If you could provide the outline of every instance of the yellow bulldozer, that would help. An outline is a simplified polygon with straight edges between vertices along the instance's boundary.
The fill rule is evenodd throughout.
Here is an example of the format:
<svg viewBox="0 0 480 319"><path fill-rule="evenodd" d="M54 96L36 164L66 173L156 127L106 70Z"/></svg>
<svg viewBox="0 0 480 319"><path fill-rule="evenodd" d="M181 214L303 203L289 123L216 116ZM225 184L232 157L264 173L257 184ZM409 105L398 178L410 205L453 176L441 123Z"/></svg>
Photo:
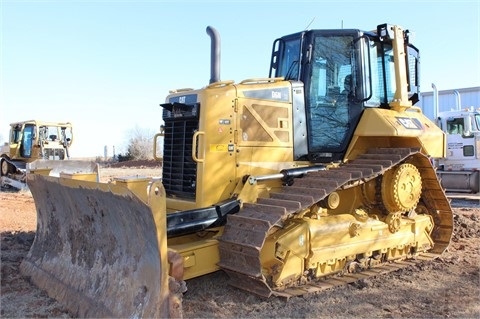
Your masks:
<svg viewBox="0 0 480 319"><path fill-rule="evenodd" d="M211 40L211 80L205 88L172 90L162 106L164 131L154 137L163 140L163 167L161 180L145 178L123 178L107 184L77 180L74 173L68 178L29 174L27 180L37 207L38 225L35 240L20 269L36 284L65 305L77 317L182 317L182 293L189 279L223 269L229 276L231 285L264 297L277 296L289 297L315 293L327 288L397 269L419 261L435 259L449 246L453 227L452 210L430 162L445 155L445 134L416 107L419 90L419 51L409 40L409 32L396 25L380 24L373 32L353 29L329 30L309 30L277 38L273 44L269 76L236 82L220 80L220 36L214 28L206 27Z"/></svg>
<svg viewBox="0 0 480 319"><path fill-rule="evenodd" d="M36 120L28 120L12 123L10 125L9 140L1 147L0 154L0 186L5 187L23 189L27 188L26 180L27 172L34 171L38 174L48 174L59 176L60 172L65 173L91 173L97 171L96 164L86 161L70 161L70 148L73 142L73 128L71 123L67 122L51 122Z"/></svg>

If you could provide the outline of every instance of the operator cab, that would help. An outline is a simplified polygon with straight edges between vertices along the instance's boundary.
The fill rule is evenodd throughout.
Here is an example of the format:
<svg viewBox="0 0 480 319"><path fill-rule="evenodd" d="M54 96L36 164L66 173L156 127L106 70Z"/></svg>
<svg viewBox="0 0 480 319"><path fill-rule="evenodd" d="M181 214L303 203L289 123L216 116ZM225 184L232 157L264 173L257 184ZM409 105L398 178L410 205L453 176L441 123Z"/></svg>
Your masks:
<svg viewBox="0 0 480 319"><path fill-rule="evenodd" d="M285 36L276 40L273 45L269 77L283 77L287 80L303 82L304 89L308 143L308 153L300 155L297 159L315 162L329 162L342 160L364 109L370 107L390 108L390 104L394 99L396 90L395 65L393 47L393 36L388 25L379 25L376 32L368 32L352 29L326 30L311 30ZM418 63L418 50L408 42L408 30L404 34L405 50L408 54L406 63L407 71L409 100L414 104L418 101L419 86Z"/></svg>

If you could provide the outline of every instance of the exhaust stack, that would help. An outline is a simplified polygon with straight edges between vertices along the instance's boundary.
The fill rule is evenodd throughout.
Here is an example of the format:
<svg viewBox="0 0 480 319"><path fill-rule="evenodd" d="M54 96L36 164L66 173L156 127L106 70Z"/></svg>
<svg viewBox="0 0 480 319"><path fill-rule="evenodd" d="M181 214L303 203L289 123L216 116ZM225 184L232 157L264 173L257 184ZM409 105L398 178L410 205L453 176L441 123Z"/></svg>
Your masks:
<svg viewBox="0 0 480 319"><path fill-rule="evenodd" d="M434 114L434 118L437 120L438 115L439 111L438 95L438 91L436 86L433 82L431 85L433 89L433 98Z"/></svg>
<svg viewBox="0 0 480 319"><path fill-rule="evenodd" d="M211 72L210 79L210 84L220 81L220 36L216 29L208 25L206 29L207 34L211 37L211 63L210 70L211 68L210 74Z"/></svg>
<svg viewBox="0 0 480 319"><path fill-rule="evenodd" d="M458 90L454 90L454 93L456 97L456 110L459 111L461 110L461 98L460 94Z"/></svg>

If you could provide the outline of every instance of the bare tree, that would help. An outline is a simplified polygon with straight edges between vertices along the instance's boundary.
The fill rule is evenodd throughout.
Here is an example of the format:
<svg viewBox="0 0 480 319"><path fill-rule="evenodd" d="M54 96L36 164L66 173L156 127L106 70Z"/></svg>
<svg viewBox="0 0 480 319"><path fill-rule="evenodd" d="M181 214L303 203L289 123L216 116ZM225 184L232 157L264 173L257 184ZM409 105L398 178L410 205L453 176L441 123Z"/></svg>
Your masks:
<svg viewBox="0 0 480 319"><path fill-rule="evenodd" d="M129 135L129 143L127 148L127 152L131 159L138 160L153 159L153 137L155 133L151 129L141 128L136 124L135 128L130 131Z"/></svg>

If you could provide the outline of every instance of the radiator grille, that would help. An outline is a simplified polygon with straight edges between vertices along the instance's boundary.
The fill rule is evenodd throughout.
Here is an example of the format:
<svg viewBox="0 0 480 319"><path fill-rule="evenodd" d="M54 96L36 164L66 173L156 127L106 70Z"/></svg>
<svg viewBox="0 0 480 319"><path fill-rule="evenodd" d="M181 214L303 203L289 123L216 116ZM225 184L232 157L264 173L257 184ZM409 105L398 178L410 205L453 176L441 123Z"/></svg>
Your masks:
<svg viewBox="0 0 480 319"><path fill-rule="evenodd" d="M164 146L162 182L165 188L167 195L171 196L173 195L182 198L195 198L196 186L196 164L192 158L192 146L193 136L198 127L198 117L190 113L190 116L173 116L172 112L164 110L163 116L165 124L164 139Z"/></svg>

